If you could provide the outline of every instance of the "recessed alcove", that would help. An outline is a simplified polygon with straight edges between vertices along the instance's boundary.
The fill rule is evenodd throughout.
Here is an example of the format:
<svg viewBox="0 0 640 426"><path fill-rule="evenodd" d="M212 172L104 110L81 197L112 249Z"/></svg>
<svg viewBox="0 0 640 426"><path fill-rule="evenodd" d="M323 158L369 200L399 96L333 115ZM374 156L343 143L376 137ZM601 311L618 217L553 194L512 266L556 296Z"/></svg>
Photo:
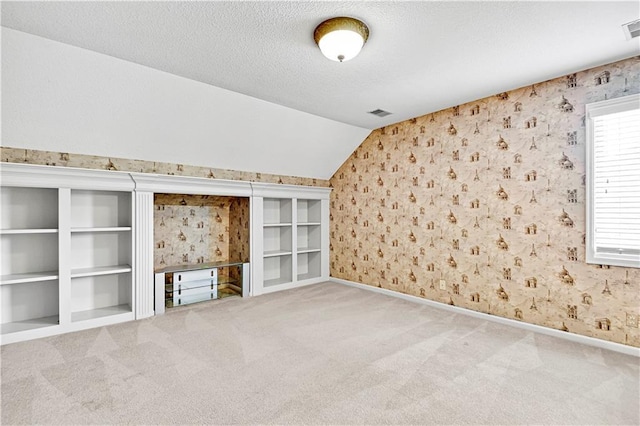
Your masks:
<svg viewBox="0 0 640 426"><path fill-rule="evenodd" d="M179 265L195 265L216 262L249 262L250 255L249 240L250 224L249 197L181 194L154 193L154 270Z"/></svg>

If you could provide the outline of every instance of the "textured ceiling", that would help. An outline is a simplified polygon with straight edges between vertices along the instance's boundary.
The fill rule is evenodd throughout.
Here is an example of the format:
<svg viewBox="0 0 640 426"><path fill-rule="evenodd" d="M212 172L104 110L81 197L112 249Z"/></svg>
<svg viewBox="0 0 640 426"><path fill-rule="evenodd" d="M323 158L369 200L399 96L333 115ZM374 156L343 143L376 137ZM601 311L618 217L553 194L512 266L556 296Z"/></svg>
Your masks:
<svg viewBox="0 0 640 426"><path fill-rule="evenodd" d="M327 118L371 129L504 91L639 54L639 41L626 41L620 25L640 17L640 3L636 1L546 2L507 1L499 2L266 2L4 2L2 6L2 25L14 29L102 53ZM366 22L371 30L370 38L361 55L346 63L332 62L323 57L311 38L315 26L326 18L340 15L354 16ZM390 111L392 115L381 118L366 113L378 108Z"/></svg>

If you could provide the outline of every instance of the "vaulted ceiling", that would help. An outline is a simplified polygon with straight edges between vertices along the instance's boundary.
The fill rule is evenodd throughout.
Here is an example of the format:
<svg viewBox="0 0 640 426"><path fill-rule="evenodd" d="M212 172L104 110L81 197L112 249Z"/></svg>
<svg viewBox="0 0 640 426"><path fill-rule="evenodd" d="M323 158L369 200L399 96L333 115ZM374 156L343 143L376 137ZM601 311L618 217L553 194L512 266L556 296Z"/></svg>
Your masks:
<svg viewBox="0 0 640 426"><path fill-rule="evenodd" d="M323 1L217 1L213 2L2 2L2 26L108 55L360 128L372 129L476 99L639 54L639 39L626 41L621 24L640 18L640 3L633 1L542 2L516 1L329 2ZM357 17L367 23L372 33L361 54L350 62L338 63L323 58L311 36L316 25L327 18L341 15ZM378 108L392 112L388 117L380 118L367 113Z"/></svg>

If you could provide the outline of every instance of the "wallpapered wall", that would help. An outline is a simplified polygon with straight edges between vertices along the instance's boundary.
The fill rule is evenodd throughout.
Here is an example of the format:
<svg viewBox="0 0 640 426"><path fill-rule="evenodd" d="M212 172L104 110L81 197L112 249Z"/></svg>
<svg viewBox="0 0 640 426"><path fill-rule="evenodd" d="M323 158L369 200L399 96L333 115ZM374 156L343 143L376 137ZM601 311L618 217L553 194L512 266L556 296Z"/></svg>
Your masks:
<svg viewBox="0 0 640 426"><path fill-rule="evenodd" d="M250 262L250 209L249 198L234 198L229 205L229 259L235 261Z"/></svg>
<svg viewBox="0 0 640 426"><path fill-rule="evenodd" d="M154 268L159 269L169 266L197 264L224 261L249 261L249 199L237 197L221 197L201 195L154 194Z"/></svg>
<svg viewBox="0 0 640 426"><path fill-rule="evenodd" d="M631 59L522 88L375 130L331 178L331 274L335 277L389 289L500 316L640 347L640 269L589 265L585 263L585 103L637 93L640 87L640 57ZM440 290L440 279L446 282L446 290Z"/></svg>
<svg viewBox="0 0 640 426"><path fill-rule="evenodd" d="M320 186L325 187L329 185L329 181L319 179L289 176L280 176L268 174L201 167L179 164L94 156L59 152L32 150L8 147L0 147L2 162L18 163L109 170L198 177L285 184L311 186Z"/></svg>

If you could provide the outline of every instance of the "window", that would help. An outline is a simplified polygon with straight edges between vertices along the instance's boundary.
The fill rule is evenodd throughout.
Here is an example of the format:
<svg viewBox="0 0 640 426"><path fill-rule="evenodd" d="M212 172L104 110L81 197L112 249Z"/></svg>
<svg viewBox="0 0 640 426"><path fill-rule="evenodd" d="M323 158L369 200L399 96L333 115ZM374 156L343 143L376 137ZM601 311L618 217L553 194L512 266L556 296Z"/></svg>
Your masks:
<svg viewBox="0 0 640 426"><path fill-rule="evenodd" d="M640 95L633 95L590 104L586 106L587 161L587 210L586 257L588 263L633 267L640 268Z"/></svg>

